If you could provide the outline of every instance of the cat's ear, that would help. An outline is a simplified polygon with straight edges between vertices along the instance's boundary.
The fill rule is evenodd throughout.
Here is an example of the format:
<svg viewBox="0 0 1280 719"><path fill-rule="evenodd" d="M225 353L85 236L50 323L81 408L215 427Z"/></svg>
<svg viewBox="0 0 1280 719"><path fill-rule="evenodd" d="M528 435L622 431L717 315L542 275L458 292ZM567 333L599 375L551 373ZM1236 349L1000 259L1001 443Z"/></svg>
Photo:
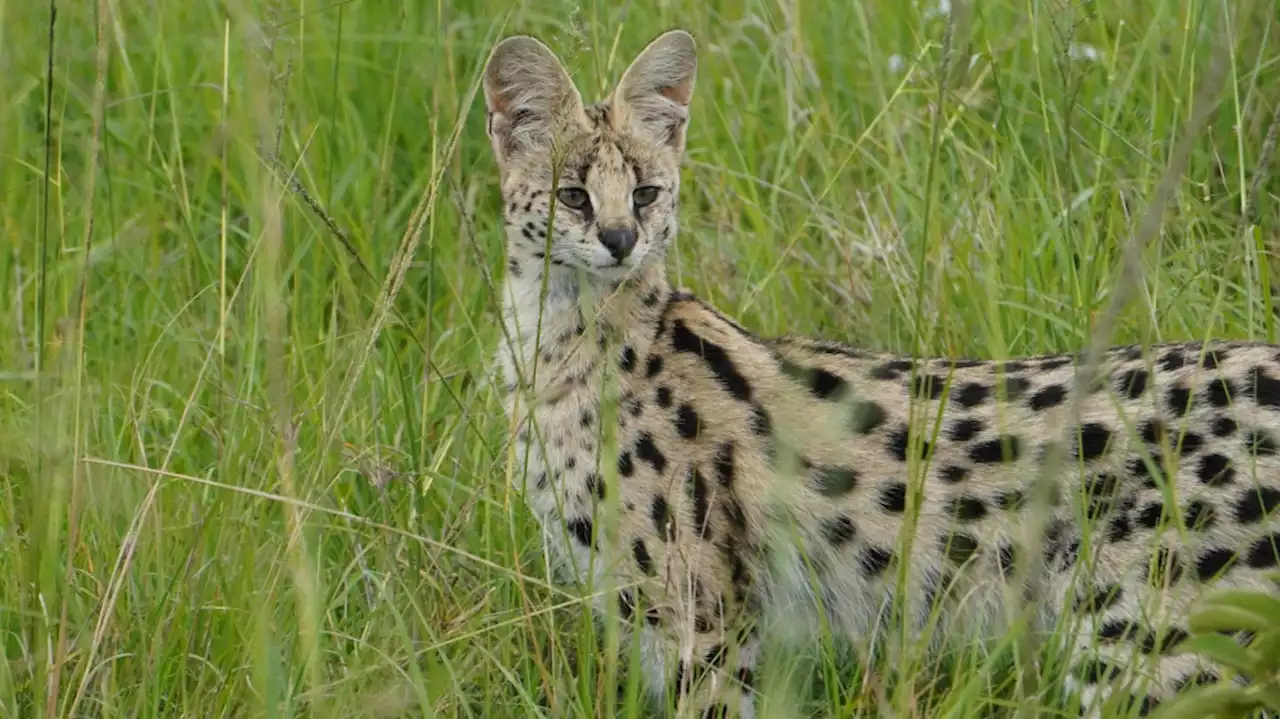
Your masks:
<svg viewBox="0 0 1280 719"><path fill-rule="evenodd" d="M493 48L482 79L487 113L486 128L499 163L504 164L524 152L548 152L557 134L567 123L578 122L584 115L582 100L569 74L553 52L542 42L527 36L512 36L501 41Z"/></svg>
<svg viewBox="0 0 1280 719"><path fill-rule="evenodd" d="M617 130L638 135L681 152L685 143L689 106L693 93L697 65L696 46L693 36L682 30L670 30L652 41L636 58L623 75L612 97L610 118Z"/></svg>

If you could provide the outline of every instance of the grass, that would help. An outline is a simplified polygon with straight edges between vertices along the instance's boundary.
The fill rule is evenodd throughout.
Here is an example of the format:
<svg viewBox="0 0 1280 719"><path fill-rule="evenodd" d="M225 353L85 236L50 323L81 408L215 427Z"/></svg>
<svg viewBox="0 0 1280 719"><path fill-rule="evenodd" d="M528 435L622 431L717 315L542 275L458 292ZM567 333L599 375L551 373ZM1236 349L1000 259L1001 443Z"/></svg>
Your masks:
<svg viewBox="0 0 1280 719"><path fill-rule="evenodd" d="M487 373L496 339L494 279L503 269L497 186L476 90L480 68L495 38L516 30L543 36L572 67L586 96L602 93L649 38L674 25L694 32L701 52L674 277L763 334L815 333L874 348L993 357L1080 349L1117 288L1118 263L1193 112L1214 105L1190 152L1112 342L1220 337L1276 340L1273 285L1280 182L1259 163L1280 97L1280 17L1270 2L990 0L942 12L907 2L528 3L493 9L478 3L59 2L52 28L48 3L0 1L0 412L0 715L25 717L282 716L642 716L637 675L592 625L580 598L549 582L533 524L505 483L504 421ZM1053 715L1053 691L1039 697L988 654L967 649L938 666L918 651L864 670L829 651L770 663L767 682L822 678L803 703L772 703L765 716L894 714L900 716ZM1226 72L1207 92L1200 87L1219 45Z"/></svg>

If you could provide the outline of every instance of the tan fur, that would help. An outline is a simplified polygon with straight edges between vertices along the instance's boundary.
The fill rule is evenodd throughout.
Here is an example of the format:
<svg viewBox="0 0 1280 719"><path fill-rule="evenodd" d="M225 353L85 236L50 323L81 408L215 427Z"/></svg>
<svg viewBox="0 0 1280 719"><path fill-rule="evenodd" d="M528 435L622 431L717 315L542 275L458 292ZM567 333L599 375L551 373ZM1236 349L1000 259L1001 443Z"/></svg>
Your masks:
<svg viewBox="0 0 1280 719"><path fill-rule="evenodd" d="M673 687L685 710L751 716L761 621L799 632L827 623L844 636L863 641L883 627L897 599L917 630L935 608L952 624L997 633L1025 592L1010 572L1029 546L1043 546L1033 565L1044 588L1041 627L1072 617L1077 629L1071 686L1093 710L1122 683L1149 707L1204 670L1193 657L1174 653L1190 601L1223 571L1215 585L1273 589L1261 573L1276 566L1280 524L1271 510L1280 504L1280 348L1251 343L1115 348L1108 353L1101 385L1086 390L1080 423L1069 414L1076 373L1074 357L1040 357L1008 363L893 357L811 339L760 339L690 294L670 290L664 256L675 231L679 173L696 65L693 38L675 30L658 38L637 58L610 99L587 108L551 51L532 38L510 38L497 45L484 76L490 131L501 171L508 244L503 320L507 339L497 356L509 387L505 403L517 447L515 479L569 577L590 581L638 632L653 693ZM1057 442L1067 451L1045 535L1029 537L1027 493L1049 448ZM620 263L601 245L600 228L624 225L637 230L635 249ZM582 188L590 195L591 211L578 212L553 201L562 188ZM639 208L632 192L645 185L661 188L654 203ZM601 420L616 401L616 419L605 429ZM616 433L617 459L603 448Z"/></svg>

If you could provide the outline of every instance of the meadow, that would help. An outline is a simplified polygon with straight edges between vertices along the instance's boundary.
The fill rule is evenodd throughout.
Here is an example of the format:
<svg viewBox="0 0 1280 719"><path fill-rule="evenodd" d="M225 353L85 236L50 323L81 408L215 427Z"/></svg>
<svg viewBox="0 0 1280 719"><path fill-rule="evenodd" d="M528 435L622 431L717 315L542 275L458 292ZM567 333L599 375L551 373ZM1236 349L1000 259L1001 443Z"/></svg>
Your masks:
<svg viewBox="0 0 1280 719"><path fill-rule="evenodd" d="M0 0L0 593L0 715L19 717L645 717L638 674L591 621L582 597L550 580L533 521L511 490L499 391L490 381L503 253L497 174L484 132L479 75L491 44L513 31L539 35L569 64L585 95L601 95L652 36L678 25L699 39L700 61L672 275L760 334L808 333L884 350L998 358L1083 348L1101 322L1112 343L1219 337L1276 341L1280 168L1274 158L1280 103L1280 6L1268 0L999 0L938 2L750 0L486 4L480 2ZM782 689L761 716L1060 716L1052 660L1039 677L1020 670L1007 651L958 651L939 661L920 650L867 662L829 645L769 660L764 681Z"/></svg>

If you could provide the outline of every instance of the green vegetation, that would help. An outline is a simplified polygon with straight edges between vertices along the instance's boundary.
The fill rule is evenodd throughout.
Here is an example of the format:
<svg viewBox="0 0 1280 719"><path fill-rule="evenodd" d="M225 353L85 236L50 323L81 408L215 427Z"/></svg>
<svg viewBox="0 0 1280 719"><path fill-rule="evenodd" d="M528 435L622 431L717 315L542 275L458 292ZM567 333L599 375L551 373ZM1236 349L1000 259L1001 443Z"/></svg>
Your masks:
<svg viewBox="0 0 1280 719"><path fill-rule="evenodd" d="M533 522L507 487L502 411L487 377L496 340L494 279L503 269L498 194L477 85L486 52L500 35L521 30L543 36L572 67L586 96L603 92L650 37L674 25L693 31L702 51L674 276L761 333L815 333L875 348L993 357L1080 349L1113 294L1123 245L1133 236L1191 115L1214 104L1143 258L1145 278L1119 317L1112 342L1219 337L1276 340L1271 249L1280 239L1279 182L1258 167L1280 98L1280 18L1273 2L989 0L938 12L903 2L530 3L493 11L475 2L59 2L51 55L47 2L0 0L0 406L0 715L27 717L642 716L638 675L592 624L580 599L549 583ZM991 653L967 647L937 663L914 646L871 667L824 647L770 660L765 682L796 685L806 701L773 701L763 716L873 716L878 705L906 717L968 717L987 712L1053 717L1061 667L1016 671L1008 641Z"/></svg>

